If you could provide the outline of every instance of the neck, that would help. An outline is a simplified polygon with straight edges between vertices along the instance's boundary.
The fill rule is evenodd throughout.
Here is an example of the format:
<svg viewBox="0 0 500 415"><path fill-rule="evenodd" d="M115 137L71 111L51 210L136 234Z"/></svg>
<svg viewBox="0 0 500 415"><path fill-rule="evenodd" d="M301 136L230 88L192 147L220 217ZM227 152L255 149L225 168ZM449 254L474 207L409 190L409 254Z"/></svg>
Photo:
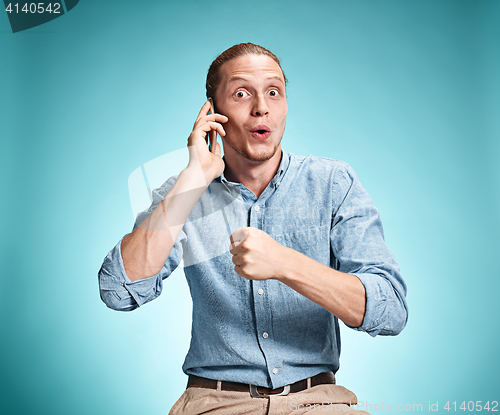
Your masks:
<svg viewBox="0 0 500 415"><path fill-rule="evenodd" d="M224 174L227 180L240 183L242 184L258 197L260 196L275 175L279 167L281 160L281 144L273 155L269 160L263 161L252 161L245 158L238 153L230 150L230 154L226 153L225 160L225 167Z"/></svg>

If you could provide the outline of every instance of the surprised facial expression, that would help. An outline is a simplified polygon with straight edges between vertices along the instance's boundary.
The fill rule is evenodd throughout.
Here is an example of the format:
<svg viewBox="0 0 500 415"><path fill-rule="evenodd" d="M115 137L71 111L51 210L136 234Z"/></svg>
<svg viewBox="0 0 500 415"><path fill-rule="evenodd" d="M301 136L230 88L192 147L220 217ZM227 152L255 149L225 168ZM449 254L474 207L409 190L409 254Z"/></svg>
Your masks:
<svg viewBox="0 0 500 415"><path fill-rule="evenodd" d="M266 55L248 54L228 61L222 65L220 69L221 81L216 92L216 112L223 114L228 117L228 122L223 125L227 135L223 139L225 156L239 156L251 161L258 162L268 160L281 149L280 144L286 124L287 106L284 75L279 65L270 57Z"/></svg>

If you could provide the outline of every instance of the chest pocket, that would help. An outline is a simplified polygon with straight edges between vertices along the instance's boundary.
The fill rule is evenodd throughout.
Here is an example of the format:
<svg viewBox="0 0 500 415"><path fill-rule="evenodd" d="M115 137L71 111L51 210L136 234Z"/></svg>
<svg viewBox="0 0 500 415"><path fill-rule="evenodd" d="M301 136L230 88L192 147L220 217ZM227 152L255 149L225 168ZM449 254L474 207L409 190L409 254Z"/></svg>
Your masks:
<svg viewBox="0 0 500 415"><path fill-rule="evenodd" d="M282 245L295 250L323 264L328 265L329 263L330 248L329 231L327 226L314 226L312 227L304 227L295 231L274 236L275 240Z"/></svg>
<svg viewBox="0 0 500 415"><path fill-rule="evenodd" d="M287 203L281 206L271 209L269 217L273 218L265 224L268 232L276 241L285 246L295 250L317 261L328 265L330 257L330 241L329 236L330 220L331 216L327 214L327 209L320 204L309 201L303 201L300 205L296 200L295 203Z"/></svg>

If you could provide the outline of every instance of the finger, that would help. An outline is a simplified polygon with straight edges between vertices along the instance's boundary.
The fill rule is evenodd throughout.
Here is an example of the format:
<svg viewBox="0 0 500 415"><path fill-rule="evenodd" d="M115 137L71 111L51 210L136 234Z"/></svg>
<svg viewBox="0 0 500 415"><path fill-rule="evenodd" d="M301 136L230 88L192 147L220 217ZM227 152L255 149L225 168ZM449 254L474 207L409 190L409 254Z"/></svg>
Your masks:
<svg viewBox="0 0 500 415"><path fill-rule="evenodd" d="M210 102L208 101L206 101L202 107L196 119L195 123L195 125L202 116L206 116L208 113L210 109Z"/></svg>
<svg viewBox="0 0 500 415"><path fill-rule="evenodd" d="M229 252L234 256L239 254L242 253L241 247L239 250L238 247L240 245L239 241L238 243L231 242Z"/></svg>
<svg viewBox="0 0 500 415"><path fill-rule="evenodd" d="M240 256L236 255L235 254L232 258L232 261L234 265L241 266L242 264L242 260Z"/></svg>
<svg viewBox="0 0 500 415"><path fill-rule="evenodd" d="M236 243L234 242L242 240L241 241L245 239L247 234L247 231L245 227L244 227L236 229L230 236L230 239L231 243Z"/></svg>
<svg viewBox="0 0 500 415"><path fill-rule="evenodd" d="M228 121L228 117L224 115L216 113L208 115L204 118L208 121L215 121L219 122L224 123Z"/></svg>
<svg viewBox="0 0 500 415"><path fill-rule="evenodd" d="M208 100L210 104L210 111L211 113L215 113L213 101L214 100L210 97L209 96Z"/></svg>
<svg viewBox="0 0 500 415"><path fill-rule="evenodd" d="M239 276L244 277L244 275L243 275L241 266L237 265L235 265L234 270Z"/></svg>
<svg viewBox="0 0 500 415"><path fill-rule="evenodd" d="M209 123L203 124L197 128L192 131L188 138L188 146L192 145L199 140L204 140L207 144L209 139L208 134L211 131L217 131L222 137L226 135L226 133L222 125L216 122L211 122ZM220 149L218 154L220 155Z"/></svg>
<svg viewBox="0 0 500 415"><path fill-rule="evenodd" d="M213 122L208 122L200 125L194 130L200 130L205 134L212 130L214 130L218 132L221 136L225 136L226 134L224 129L222 125L216 122L212 121Z"/></svg>
<svg viewBox="0 0 500 415"><path fill-rule="evenodd" d="M236 230L230 235L231 247L231 249L234 249L244 241L248 235L248 228L240 228Z"/></svg>
<svg viewBox="0 0 500 415"><path fill-rule="evenodd" d="M248 252L248 246L247 248L244 244L243 246L243 241L237 241L230 244L230 252L233 256L236 255L242 255Z"/></svg>
<svg viewBox="0 0 500 415"><path fill-rule="evenodd" d="M248 280L252 280L254 279L252 276L244 266L239 265L235 265L234 269L237 274L242 277Z"/></svg>
<svg viewBox="0 0 500 415"><path fill-rule="evenodd" d="M220 146L216 141L215 146L216 144L215 155L220 156L221 156L221 148Z"/></svg>
<svg viewBox="0 0 500 415"><path fill-rule="evenodd" d="M197 119L194 124L193 129L194 130L201 127L204 123L209 122L225 123L228 121L228 117L225 116L220 114L211 114L206 116L202 116L202 117Z"/></svg>

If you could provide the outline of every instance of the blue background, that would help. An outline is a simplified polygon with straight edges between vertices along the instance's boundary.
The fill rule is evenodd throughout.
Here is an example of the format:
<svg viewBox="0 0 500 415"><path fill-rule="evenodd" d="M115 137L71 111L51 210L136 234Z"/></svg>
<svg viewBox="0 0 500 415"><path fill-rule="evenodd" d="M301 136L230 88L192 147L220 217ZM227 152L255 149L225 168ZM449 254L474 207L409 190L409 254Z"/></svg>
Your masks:
<svg viewBox="0 0 500 415"><path fill-rule="evenodd" d="M0 405L4 414L166 414L186 385L181 365L189 344L191 302L181 270L165 281L163 296L130 314L108 310L98 296L97 274L104 256L133 225L127 183L131 171L155 157L183 147L204 98L204 81L209 64L220 52L236 43L250 41L268 47L280 57L288 79L289 116L283 143L284 151L341 159L352 165L380 211L389 248L394 252L408 285L409 323L399 337L371 337L342 326L343 346L338 382L356 392L360 401L384 405L437 403L500 400L498 319L500 204L500 81L500 1L436 0L237 1L82 1L72 11L50 23L13 35L5 12L0 12L0 179L1 187L0 258L1 372Z"/></svg>

